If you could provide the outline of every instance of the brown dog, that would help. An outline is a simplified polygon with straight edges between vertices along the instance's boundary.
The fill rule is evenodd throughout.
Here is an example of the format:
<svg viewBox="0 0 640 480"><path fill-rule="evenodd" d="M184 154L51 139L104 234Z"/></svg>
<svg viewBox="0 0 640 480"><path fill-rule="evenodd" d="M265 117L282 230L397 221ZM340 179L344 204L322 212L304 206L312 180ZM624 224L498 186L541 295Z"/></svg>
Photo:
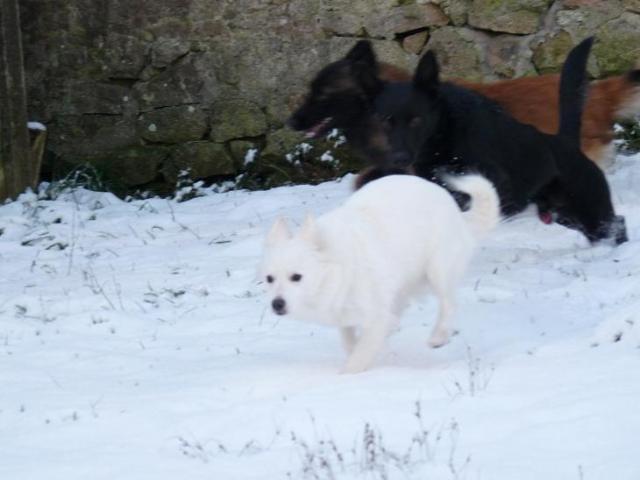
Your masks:
<svg viewBox="0 0 640 480"><path fill-rule="evenodd" d="M612 163L615 153L613 142L614 136L613 126L615 122L640 113L640 70L631 70L626 74L595 81L591 83L582 119L581 147L584 153L599 166L603 168ZM459 80L452 81L477 92L499 103L512 116L520 122L532 125L544 133L553 134L557 132L559 113L559 75L543 75L534 77L527 77L484 84ZM407 82L411 80L411 74L404 70L381 61L379 73L381 80L389 82Z"/></svg>

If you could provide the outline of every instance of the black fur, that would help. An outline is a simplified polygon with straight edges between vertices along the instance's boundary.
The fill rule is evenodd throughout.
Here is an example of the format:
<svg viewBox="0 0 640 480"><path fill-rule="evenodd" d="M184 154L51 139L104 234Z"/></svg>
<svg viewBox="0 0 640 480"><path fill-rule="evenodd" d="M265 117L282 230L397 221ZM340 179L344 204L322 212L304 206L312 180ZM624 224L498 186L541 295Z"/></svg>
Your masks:
<svg viewBox="0 0 640 480"><path fill-rule="evenodd" d="M454 173L479 171L493 182L500 196L502 213L507 216L517 213L533 202L538 205L541 216L551 213L559 224L580 230L591 242L611 238L618 244L627 240L624 219L614 214L608 185L603 174L579 149L580 122L586 89L586 63L593 39L587 39L571 51L562 71L560 130L558 135L546 135L531 126L519 123L503 111L498 104L467 89L439 80L438 64L433 52L427 52L420 61L411 84L388 84L376 100L376 109L385 126L396 164L402 168L411 164L417 175L437 181L436 175L441 169Z"/></svg>
<svg viewBox="0 0 640 480"><path fill-rule="evenodd" d="M366 168L359 173L355 180L354 189L357 190L366 184L370 182L389 175L397 175L401 174L408 175L412 175L415 173L411 170L406 168L390 166L386 167L377 166Z"/></svg>
<svg viewBox="0 0 640 480"><path fill-rule="evenodd" d="M594 38L590 37L578 44L568 55L562 70L559 89L559 127L557 135L564 137L565 142L580 149L580 135L582 120L582 115L588 91L588 80L586 74L587 62Z"/></svg>
<svg viewBox="0 0 640 480"><path fill-rule="evenodd" d="M347 54L344 58L328 65L319 72L311 83L310 91L304 102L291 116L287 122L290 127L299 131L306 131L309 137L320 137L335 128L342 130L349 144L370 163L385 164L389 151L389 146L380 122L376 119L373 102L384 86L378 77L378 66L371 45L368 41L359 41Z"/></svg>

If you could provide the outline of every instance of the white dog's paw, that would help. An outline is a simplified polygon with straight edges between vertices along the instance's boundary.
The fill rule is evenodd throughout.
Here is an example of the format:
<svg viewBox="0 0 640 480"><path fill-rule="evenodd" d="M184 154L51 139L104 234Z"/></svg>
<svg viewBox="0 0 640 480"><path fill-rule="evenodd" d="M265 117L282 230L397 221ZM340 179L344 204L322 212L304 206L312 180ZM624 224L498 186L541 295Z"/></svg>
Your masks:
<svg viewBox="0 0 640 480"><path fill-rule="evenodd" d="M340 372L342 374L355 374L363 372L368 369L370 363L354 360L350 358L342 368Z"/></svg>
<svg viewBox="0 0 640 480"><path fill-rule="evenodd" d="M449 330L444 329L442 330L434 331L428 341L429 346L433 348L438 348L443 346L449 342L451 334Z"/></svg>

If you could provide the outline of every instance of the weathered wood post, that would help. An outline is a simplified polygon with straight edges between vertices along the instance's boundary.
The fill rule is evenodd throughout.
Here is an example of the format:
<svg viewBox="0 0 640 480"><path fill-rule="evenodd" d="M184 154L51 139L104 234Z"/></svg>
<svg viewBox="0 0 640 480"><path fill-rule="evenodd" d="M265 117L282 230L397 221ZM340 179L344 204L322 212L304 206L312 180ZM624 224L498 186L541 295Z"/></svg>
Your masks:
<svg viewBox="0 0 640 480"><path fill-rule="evenodd" d="M9 198L14 198L29 186L33 187L36 180L32 171L32 163L30 141L27 126L26 93L18 0L0 0L0 201Z"/></svg>

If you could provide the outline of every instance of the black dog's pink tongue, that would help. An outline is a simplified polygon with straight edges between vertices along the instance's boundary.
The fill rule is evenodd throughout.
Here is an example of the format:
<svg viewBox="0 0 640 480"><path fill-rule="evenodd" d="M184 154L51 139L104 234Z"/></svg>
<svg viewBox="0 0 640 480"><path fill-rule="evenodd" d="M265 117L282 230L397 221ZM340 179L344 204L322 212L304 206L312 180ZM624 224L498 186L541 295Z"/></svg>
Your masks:
<svg viewBox="0 0 640 480"><path fill-rule="evenodd" d="M542 222L546 224L552 224L553 222L553 217L551 213L552 212L547 211L545 212L539 212L539 217Z"/></svg>
<svg viewBox="0 0 640 480"><path fill-rule="evenodd" d="M327 125L331 120L331 117L327 117L317 124L306 131L305 136L308 138L316 138Z"/></svg>
<svg viewBox="0 0 640 480"><path fill-rule="evenodd" d="M318 133L322 126L322 124L318 124L313 127L309 129L305 132L305 137L308 138L314 138L318 136Z"/></svg>

